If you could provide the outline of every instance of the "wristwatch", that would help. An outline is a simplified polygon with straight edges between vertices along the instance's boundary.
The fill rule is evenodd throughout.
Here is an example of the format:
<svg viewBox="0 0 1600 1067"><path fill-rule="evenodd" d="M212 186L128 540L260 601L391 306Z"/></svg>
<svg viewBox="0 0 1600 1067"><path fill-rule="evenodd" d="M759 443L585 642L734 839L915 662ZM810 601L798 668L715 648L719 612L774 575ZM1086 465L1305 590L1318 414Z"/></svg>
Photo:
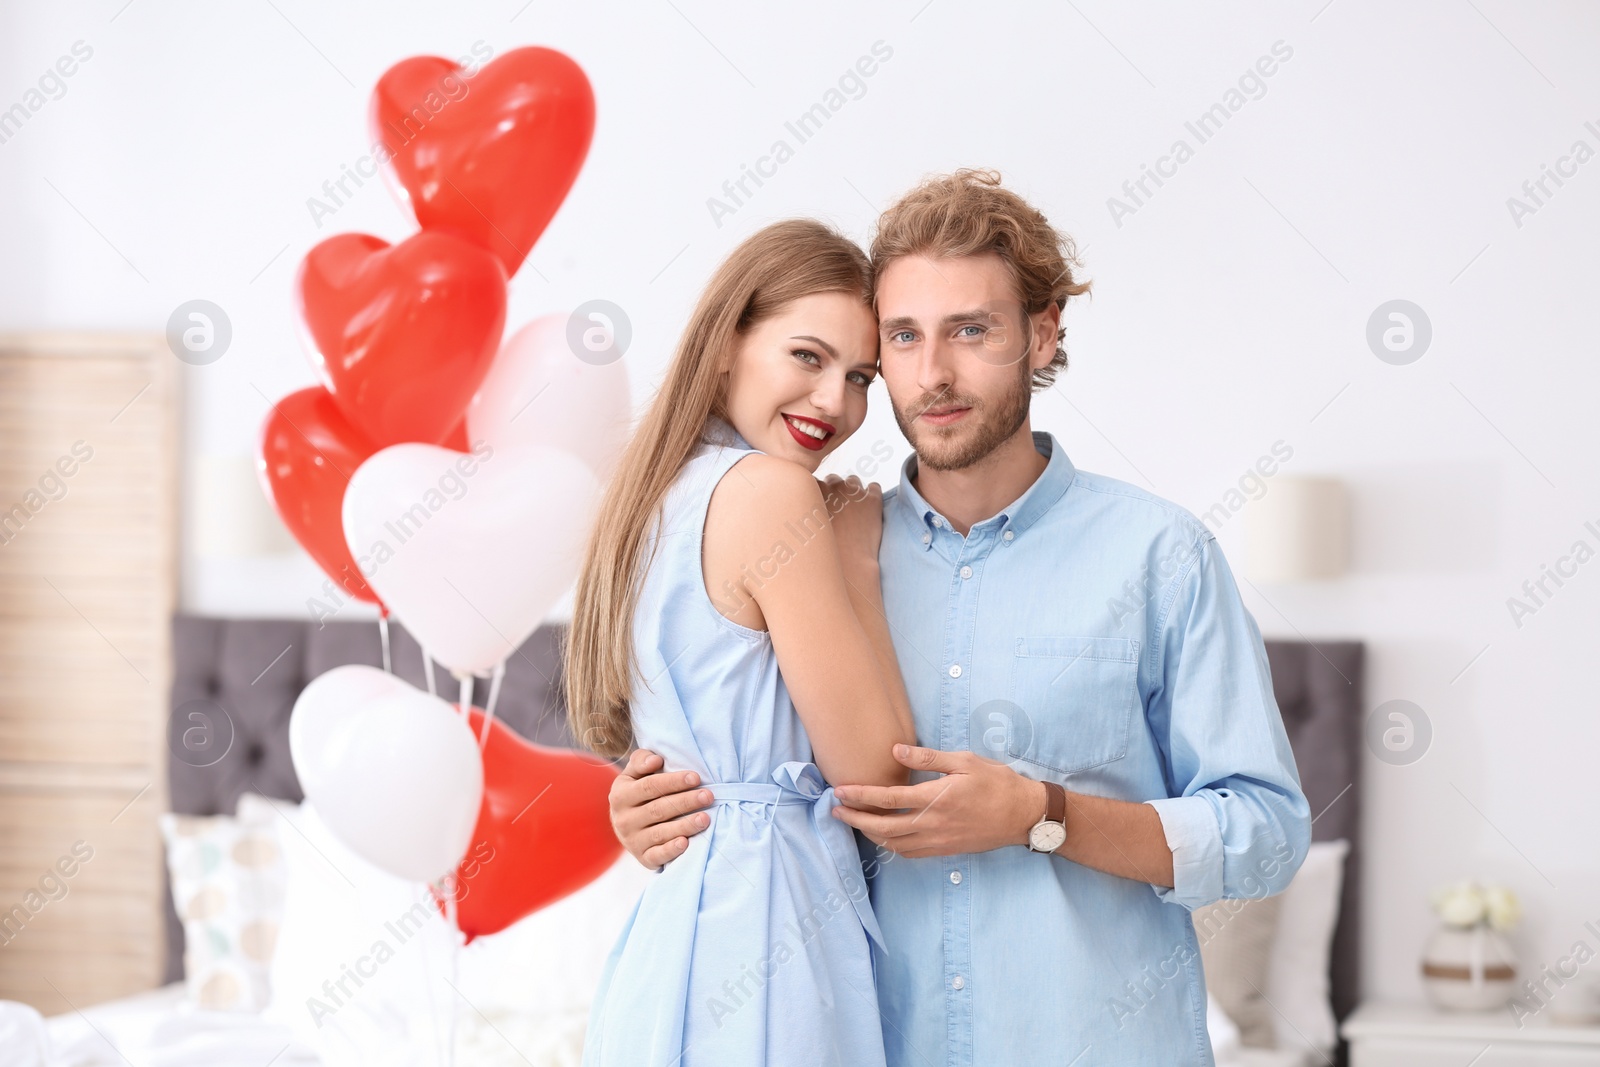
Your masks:
<svg viewBox="0 0 1600 1067"><path fill-rule="evenodd" d="M1045 815L1029 830L1028 847L1030 851L1042 853L1054 853L1066 841L1066 794L1063 787L1053 782L1044 782L1047 800Z"/></svg>

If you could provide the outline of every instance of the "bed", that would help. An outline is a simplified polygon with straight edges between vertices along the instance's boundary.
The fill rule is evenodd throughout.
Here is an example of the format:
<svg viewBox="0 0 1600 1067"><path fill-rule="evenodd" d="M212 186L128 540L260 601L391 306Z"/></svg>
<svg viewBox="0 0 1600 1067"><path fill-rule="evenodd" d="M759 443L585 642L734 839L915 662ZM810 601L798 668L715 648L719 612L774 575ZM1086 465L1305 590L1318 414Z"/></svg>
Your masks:
<svg viewBox="0 0 1600 1067"><path fill-rule="evenodd" d="M170 765L171 809L189 816L231 815L245 794L258 794L289 806L303 799L289 757L286 726L295 699L307 682L337 665L382 663L378 627L370 621L301 622L292 620L224 619L184 615L173 619L174 675L171 704L178 728L196 708L224 712L234 736L226 755L212 766L197 767L174 758ZM1314 841L1349 841L1329 968L1329 992L1338 1019L1352 1011L1358 998L1360 902L1360 732L1362 645L1354 642L1267 642L1274 686L1315 820ZM322 1062L294 1030L254 1013L201 1010L186 1002L183 991L183 930L167 893L165 986L152 992L50 1019L47 1030L63 1066L109 1063L305 1066ZM456 1013L461 1049L474 1049L458 1063L575 1064L583 1014L573 1001L540 1013L478 1011L467 1006ZM559 686L558 627L538 630L509 661L496 712L507 724L539 744L571 747ZM1342 1050L1329 1056L1247 1049L1218 1062L1241 1067L1279 1067L1343 1060ZM390 626L394 672L417 686L425 685L421 650L401 626ZM637 892L639 870L625 856L601 889L615 901ZM557 917L561 926L584 925L585 918Z"/></svg>

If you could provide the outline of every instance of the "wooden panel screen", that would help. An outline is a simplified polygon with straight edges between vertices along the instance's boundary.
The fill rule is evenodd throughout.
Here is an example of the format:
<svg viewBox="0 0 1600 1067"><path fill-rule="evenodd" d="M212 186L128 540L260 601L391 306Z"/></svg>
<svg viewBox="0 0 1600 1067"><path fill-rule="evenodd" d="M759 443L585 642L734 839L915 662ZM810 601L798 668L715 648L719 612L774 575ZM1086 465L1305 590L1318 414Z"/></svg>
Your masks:
<svg viewBox="0 0 1600 1067"><path fill-rule="evenodd" d="M161 335L0 335L0 998L30 1002L48 1016L157 985L161 958L162 851L156 820L166 801L166 712L170 683L170 622L176 590L177 442L177 364Z"/></svg>

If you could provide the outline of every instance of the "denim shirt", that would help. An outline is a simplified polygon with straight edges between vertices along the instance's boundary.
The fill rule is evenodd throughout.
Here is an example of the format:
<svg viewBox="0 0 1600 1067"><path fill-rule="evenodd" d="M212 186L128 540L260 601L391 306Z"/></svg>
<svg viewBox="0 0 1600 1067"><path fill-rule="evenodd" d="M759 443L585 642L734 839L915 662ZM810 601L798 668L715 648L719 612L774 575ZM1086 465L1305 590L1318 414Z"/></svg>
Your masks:
<svg viewBox="0 0 1600 1067"><path fill-rule="evenodd" d="M911 859L860 843L885 944L877 958L877 980L889 1063L898 1067L1053 1064L1176 1067L1213 1064L1205 1023L1206 999L1191 909L1222 898L1268 895L1284 889L1303 860L1311 837L1308 807L1273 692L1263 643L1213 535L1188 512L1134 486L1077 470L1051 434L1035 431L1034 443L1049 465L1015 503L961 535L915 489L916 456L906 461L900 486L885 493L880 564L886 611L923 746L976 752L1076 792L1149 803L1157 810L1175 865L1172 889L1118 877L1016 845L977 854Z"/></svg>

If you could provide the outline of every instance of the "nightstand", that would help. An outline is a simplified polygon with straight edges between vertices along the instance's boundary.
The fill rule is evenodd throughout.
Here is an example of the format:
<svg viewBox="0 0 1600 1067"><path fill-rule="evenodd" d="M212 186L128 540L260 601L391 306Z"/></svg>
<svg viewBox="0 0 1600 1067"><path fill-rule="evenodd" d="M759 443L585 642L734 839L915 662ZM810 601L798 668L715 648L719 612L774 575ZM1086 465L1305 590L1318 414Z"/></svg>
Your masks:
<svg viewBox="0 0 1600 1067"><path fill-rule="evenodd" d="M1600 1067L1600 1027L1555 1024L1542 1015L1526 1021L1520 1030L1508 1009L1475 1014L1442 1012L1426 1005L1372 1002L1364 1003L1342 1023L1341 1033L1350 1043L1350 1067L1581 1067Z"/></svg>

